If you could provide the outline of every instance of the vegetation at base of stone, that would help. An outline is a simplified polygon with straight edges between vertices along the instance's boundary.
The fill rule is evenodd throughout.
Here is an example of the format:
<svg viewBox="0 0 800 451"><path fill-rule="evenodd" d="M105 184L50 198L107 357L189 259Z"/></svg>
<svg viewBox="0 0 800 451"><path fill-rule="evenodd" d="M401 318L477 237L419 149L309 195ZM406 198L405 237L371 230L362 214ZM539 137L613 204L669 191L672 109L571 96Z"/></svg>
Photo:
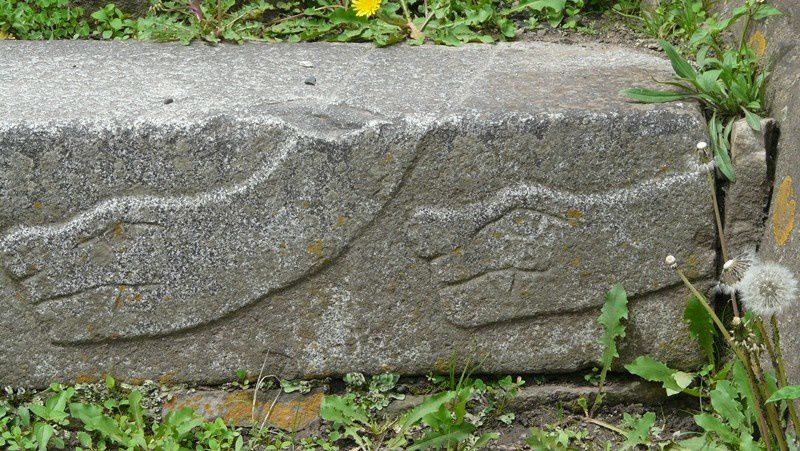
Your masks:
<svg viewBox="0 0 800 451"><path fill-rule="evenodd" d="M15 37L21 39L66 39L86 37L90 35L90 28L84 17L84 10L79 7L71 7L68 0L5 0L0 3L0 38L7 37Z"/></svg>
<svg viewBox="0 0 800 451"><path fill-rule="evenodd" d="M694 57L694 65L685 59L679 50L666 40L660 40L661 46L671 61L674 72L673 81L661 81L672 89L666 90L631 88L622 90L621 94L634 100L649 103L671 102L676 100L695 99L702 103L708 119L715 165L728 180L735 181L735 175L729 154L730 135L733 123L743 116L754 130L760 130L760 116L766 112L765 89L769 70L760 60L761 56L746 41L750 23L781 13L777 9L761 0L744 0L743 4L734 10L730 17L723 19L715 15L708 16L701 8L693 16L692 20L704 18L702 23L693 22L680 28L680 37L689 37L686 51ZM721 36L741 21L742 28L741 35L735 45L726 45Z"/></svg>
<svg viewBox="0 0 800 451"><path fill-rule="evenodd" d="M588 12L609 11L630 14L638 9L638 0L519 0L515 1L481 0L375 0L376 13L364 14L358 11L359 3L348 0L285 0L281 1L253 0L242 2L234 0L153 0L148 16L133 19L110 2L86 19L83 9L70 6L68 0L8 0L0 4L0 38L35 39L61 39L78 38L119 39L136 38L145 40L190 42L197 39L213 43L222 41L239 42L254 40L285 41L306 41L373 42L379 45L388 45L405 40L418 44L425 42L450 45L458 45L468 42L491 42L514 39L520 29L534 29L545 24L550 27L577 28L582 15Z"/></svg>

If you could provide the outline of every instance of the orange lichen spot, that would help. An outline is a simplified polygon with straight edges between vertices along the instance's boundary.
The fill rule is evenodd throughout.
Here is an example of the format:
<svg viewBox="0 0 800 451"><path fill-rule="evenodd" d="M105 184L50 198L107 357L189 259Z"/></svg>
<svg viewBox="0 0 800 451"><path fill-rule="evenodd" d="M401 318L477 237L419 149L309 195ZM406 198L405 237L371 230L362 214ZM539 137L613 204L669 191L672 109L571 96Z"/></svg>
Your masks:
<svg viewBox="0 0 800 451"><path fill-rule="evenodd" d="M42 202L38 201L34 201L32 205L34 209L42 209L43 207L43 206Z"/></svg>
<svg viewBox="0 0 800 451"><path fill-rule="evenodd" d="M141 301L142 299L142 295L139 293L138 293L134 295L133 298L136 301Z"/></svg>
<svg viewBox="0 0 800 451"><path fill-rule="evenodd" d="M766 50L767 42L765 37L761 31L757 30L752 33L748 41L749 48L750 46L759 58L765 56Z"/></svg>
<svg viewBox="0 0 800 451"><path fill-rule="evenodd" d="M570 262L571 266L572 266L575 268L581 267L580 266L583 260L579 257L574 257Z"/></svg>
<svg viewBox="0 0 800 451"><path fill-rule="evenodd" d="M578 221L584 214L579 210L574 208L569 208L565 215L567 219L568 224L572 227L577 227Z"/></svg>
<svg viewBox="0 0 800 451"><path fill-rule="evenodd" d="M316 241L312 243L307 246L307 252L308 252L314 255L319 258L321 258L323 254L323 244L322 240L316 240Z"/></svg>
<svg viewBox="0 0 800 451"><path fill-rule="evenodd" d="M775 241L778 246L784 246L793 232L796 208L796 203L792 183L792 177L786 176L782 181L774 197L774 208L772 216L772 228Z"/></svg>
<svg viewBox="0 0 800 451"><path fill-rule="evenodd" d="M176 374L175 372L168 372L161 376L157 379L157 382L162 385L165 385L169 383L175 378Z"/></svg>
<svg viewBox="0 0 800 451"><path fill-rule="evenodd" d="M123 301L121 297L120 296L116 296L115 298L114 305L115 309L117 309L117 310L122 307L123 303Z"/></svg>
<svg viewBox="0 0 800 451"><path fill-rule="evenodd" d="M144 383L145 379L136 377L132 377L127 379L127 383L136 386L141 385Z"/></svg>
<svg viewBox="0 0 800 451"><path fill-rule="evenodd" d="M322 393L318 392L313 394L305 396L301 396L284 403L278 402L274 407L272 412L269 417L268 422L274 426L286 430L291 431L300 429L310 424L318 418L323 397ZM268 411L264 411L265 416Z"/></svg>

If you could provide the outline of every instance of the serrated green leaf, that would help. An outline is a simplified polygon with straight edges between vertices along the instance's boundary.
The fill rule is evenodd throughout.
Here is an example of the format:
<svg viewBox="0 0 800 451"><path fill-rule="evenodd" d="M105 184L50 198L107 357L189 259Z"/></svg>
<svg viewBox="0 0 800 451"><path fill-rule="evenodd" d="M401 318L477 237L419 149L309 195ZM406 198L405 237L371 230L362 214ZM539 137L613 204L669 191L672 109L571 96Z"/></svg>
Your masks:
<svg viewBox="0 0 800 451"><path fill-rule="evenodd" d="M724 380L718 382L710 394L711 402L714 409L730 426L734 430L738 429L743 423L745 417L740 408L740 404L736 398L736 390L730 382Z"/></svg>
<svg viewBox="0 0 800 451"><path fill-rule="evenodd" d="M710 364L714 365L714 338L716 335L716 330L712 319L702 304L700 300L693 295L688 301L682 317L687 323L689 332L691 336L699 345L704 352Z"/></svg>
<svg viewBox="0 0 800 451"><path fill-rule="evenodd" d="M693 416L696 424L708 432L713 433L720 439L726 443L731 444L738 444L739 440L737 436L729 426L725 424L716 417L706 413Z"/></svg>
<svg viewBox="0 0 800 451"><path fill-rule="evenodd" d="M598 341L603 350L601 358L601 364L603 368L603 372L607 371L615 358L619 357L616 341L626 336L625 325L622 320L627 320L629 315L627 295L622 285L617 282L606 295L604 305L601 310L601 314L597 321L603 328L603 333Z"/></svg>

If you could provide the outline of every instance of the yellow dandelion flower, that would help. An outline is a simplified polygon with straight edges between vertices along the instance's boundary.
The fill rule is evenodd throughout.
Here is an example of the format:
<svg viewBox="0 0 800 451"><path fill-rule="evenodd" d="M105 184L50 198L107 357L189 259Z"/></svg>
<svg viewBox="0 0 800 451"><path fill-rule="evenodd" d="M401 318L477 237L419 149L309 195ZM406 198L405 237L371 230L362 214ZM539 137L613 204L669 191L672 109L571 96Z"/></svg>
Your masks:
<svg viewBox="0 0 800 451"><path fill-rule="evenodd" d="M352 0L352 6L355 11L357 16L364 17L368 17L372 16L377 12L380 7L382 0Z"/></svg>

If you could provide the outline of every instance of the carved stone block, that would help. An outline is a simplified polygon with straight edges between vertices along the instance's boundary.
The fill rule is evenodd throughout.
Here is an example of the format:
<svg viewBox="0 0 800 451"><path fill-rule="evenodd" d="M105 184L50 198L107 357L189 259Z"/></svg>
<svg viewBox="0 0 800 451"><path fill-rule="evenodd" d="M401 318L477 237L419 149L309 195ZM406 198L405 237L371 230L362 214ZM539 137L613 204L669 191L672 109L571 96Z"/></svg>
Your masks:
<svg viewBox="0 0 800 451"><path fill-rule="evenodd" d="M489 46L394 48L333 44L191 47L120 42L0 42L0 88L0 361L0 382L39 384L111 373L123 378L143 377L212 383L231 379L238 368L257 371L266 356L269 373L306 377L391 370L413 375L443 368L453 355L485 358L485 371L524 373L578 371L592 366L600 356L598 317L605 293L614 281L623 283L631 298L631 319L622 362L646 353L684 369L702 361L680 320L686 294L675 274L661 268L665 254L674 254L686 262L690 276L701 281L713 277L715 254L711 208L704 175L695 160L695 142L705 138L704 120L695 104L639 105L622 100L619 88L647 85L651 74L664 78L668 62L621 48L524 43ZM317 78L315 87L302 83L308 75Z"/></svg>

